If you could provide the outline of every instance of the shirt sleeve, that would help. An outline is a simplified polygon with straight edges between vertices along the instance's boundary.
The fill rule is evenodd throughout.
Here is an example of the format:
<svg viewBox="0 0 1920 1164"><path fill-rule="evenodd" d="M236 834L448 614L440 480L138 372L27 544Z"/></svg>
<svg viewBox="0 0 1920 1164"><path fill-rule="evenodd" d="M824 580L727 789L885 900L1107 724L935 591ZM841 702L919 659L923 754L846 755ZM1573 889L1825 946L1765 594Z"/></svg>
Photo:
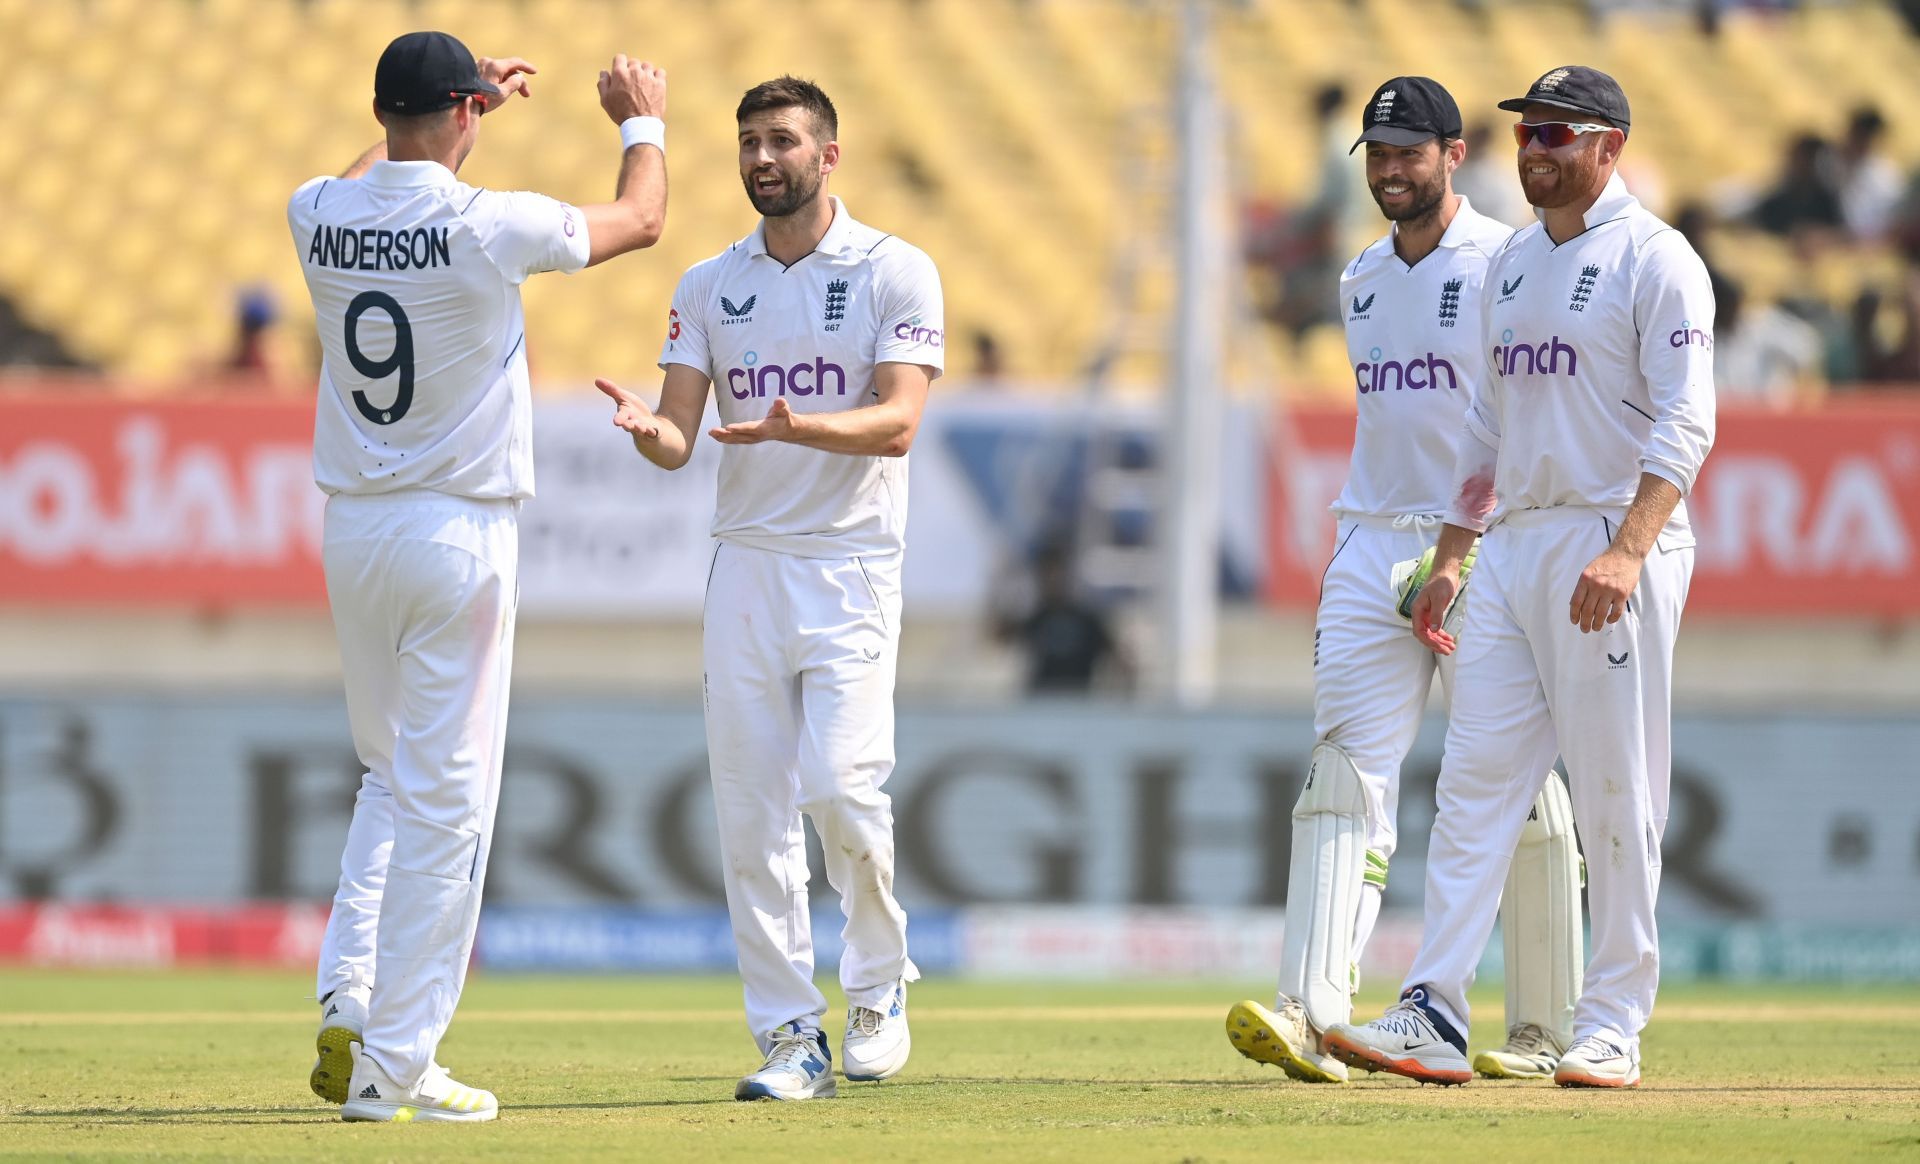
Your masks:
<svg viewBox="0 0 1920 1164"><path fill-rule="evenodd" d="M667 320L665 335L657 364L663 370L673 363L695 368L711 378L714 373L711 364L705 305L703 267L697 265L682 276L675 290Z"/></svg>
<svg viewBox="0 0 1920 1164"><path fill-rule="evenodd" d="M1469 399L1457 445L1453 486L1445 522L1484 533L1496 500L1494 485L1501 440L1499 409L1499 377L1490 354L1483 358L1469 385ZM1490 269L1481 289L1481 319L1489 318L1487 308L1498 279ZM1481 351L1490 353L1490 346L1482 342Z"/></svg>
<svg viewBox="0 0 1920 1164"><path fill-rule="evenodd" d="M1639 365L1648 393L1653 426L1638 462L1642 470L1670 481L1685 495L1689 493L1715 437L1715 402L1712 349L1715 306L1706 267L1680 233L1670 229L1650 238L1643 248L1634 290L1634 321L1640 337Z"/></svg>
<svg viewBox="0 0 1920 1164"><path fill-rule="evenodd" d="M584 268L591 253L584 215L573 206L537 193L475 190L461 215L474 228L487 255L508 280L517 285L533 274L556 270L571 273Z"/></svg>
<svg viewBox="0 0 1920 1164"><path fill-rule="evenodd" d="M875 279L875 301L880 320L873 357L875 363L892 362L920 364L931 368L934 380L944 372L944 299L938 272L929 256L918 249L899 244L898 253L886 255Z"/></svg>

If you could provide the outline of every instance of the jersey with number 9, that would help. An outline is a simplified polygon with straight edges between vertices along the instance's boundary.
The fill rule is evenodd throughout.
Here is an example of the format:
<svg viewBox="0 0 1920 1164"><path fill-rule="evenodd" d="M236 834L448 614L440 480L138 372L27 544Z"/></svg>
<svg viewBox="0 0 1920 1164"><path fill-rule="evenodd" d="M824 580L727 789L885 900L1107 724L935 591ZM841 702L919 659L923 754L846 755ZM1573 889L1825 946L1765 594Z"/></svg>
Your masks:
<svg viewBox="0 0 1920 1164"><path fill-rule="evenodd" d="M416 488L475 498L532 497L531 414L520 284L533 272L580 270L590 257L587 230L579 210L539 194L483 190L463 184L438 162L381 162L357 180L315 178L299 188L288 203L289 224L310 292L323 359L317 402L314 461L316 481L326 493L368 494Z"/></svg>

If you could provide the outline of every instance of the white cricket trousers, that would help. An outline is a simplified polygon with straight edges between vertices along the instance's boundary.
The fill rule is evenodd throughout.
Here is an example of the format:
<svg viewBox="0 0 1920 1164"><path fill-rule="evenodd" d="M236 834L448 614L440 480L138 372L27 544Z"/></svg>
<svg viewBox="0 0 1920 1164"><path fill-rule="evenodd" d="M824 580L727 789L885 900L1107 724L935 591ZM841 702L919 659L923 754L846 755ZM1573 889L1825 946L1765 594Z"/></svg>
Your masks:
<svg viewBox="0 0 1920 1164"><path fill-rule="evenodd" d="M845 919L840 980L849 1005L880 1009L898 980L919 977L906 952L906 916L894 897L894 838L890 798L880 791L895 762L893 696L901 606L900 555L833 559L806 558L723 542L716 546L706 595L703 640L706 730L727 900L743 983L749 1029L765 1051L768 1032L796 1019L818 1026L828 1004L813 982L814 962L808 903L808 864L801 814L811 818L823 844L827 878L839 894Z"/></svg>
<svg viewBox="0 0 1920 1164"><path fill-rule="evenodd" d="M1397 845L1396 824L1400 769L1417 736L1440 657L1414 638L1410 622L1398 615L1390 576L1396 563L1420 557L1437 537L1439 522L1362 518L1339 522L1335 552L1323 577L1314 640L1314 717L1316 738L1331 741L1348 753L1365 789L1368 803L1367 848L1389 859Z"/></svg>
<svg viewBox="0 0 1920 1164"><path fill-rule="evenodd" d="M1670 715L1672 654L1694 560L1691 545L1655 549L1646 559L1628 614L1599 632L1583 634L1569 619L1569 602L1581 573L1613 540L1624 510L1572 506L1513 513L1484 534L1471 580L1428 860L1423 941L1405 985L1427 985L1430 999L1465 1033L1469 1018L1467 994L1493 926L1514 847L1556 753L1564 760L1580 846L1586 857L1591 930L1589 959L1574 1019L1574 1036L1601 1035L1634 1046L1652 1011L1659 976L1655 908L1671 771Z"/></svg>
<svg viewBox="0 0 1920 1164"><path fill-rule="evenodd" d="M322 561L341 654L350 724L363 775L342 860L341 877L321 952L317 991L322 995L347 984L356 968L373 988L362 1050L397 1082L413 1086L429 1068L461 994L477 921L500 783L517 597L517 503L412 490L368 496L335 495L326 502Z"/></svg>

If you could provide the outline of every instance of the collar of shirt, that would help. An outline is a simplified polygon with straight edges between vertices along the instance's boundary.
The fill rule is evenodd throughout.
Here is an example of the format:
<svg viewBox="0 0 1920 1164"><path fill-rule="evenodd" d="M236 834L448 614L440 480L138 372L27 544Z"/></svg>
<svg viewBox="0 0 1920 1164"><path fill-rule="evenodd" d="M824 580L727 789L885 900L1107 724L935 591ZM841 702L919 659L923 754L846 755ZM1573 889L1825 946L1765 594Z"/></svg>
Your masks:
<svg viewBox="0 0 1920 1164"><path fill-rule="evenodd" d="M1458 195L1459 204L1453 217L1437 244L1435 249L1455 249L1467 242L1468 220L1472 208L1466 195ZM1393 249L1399 226L1396 221L1391 229L1389 237L1389 250Z"/></svg>
<svg viewBox="0 0 1920 1164"><path fill-rule="evenodd" d="M1628 190L1617 172L1611 176L1599 195L1583 216L1584 228L1589 229L1622 216L1639 204ZM1544 225L1545 219L1545 210L1535 207L1536 216Z"/></svg>
<svg viewBox="0 0 1920 1164"><path fill-rule="evenodd" d="M838 254L850 246L857 226L838 197L829 195L829 200L834 212L833 217L828 229L814 248L814 253ZM748 253L752 257L767 256L766 229L764 218L747 240Z"/></svg>
<svg viewBox="0 0 1920 1164"><path fill-rule="evenodd" d="M439 162L430 160L410 161L381 160L373 163L361 179L375 185L399 188L430 187L450 187L456 184L455 175Z"/></svg>

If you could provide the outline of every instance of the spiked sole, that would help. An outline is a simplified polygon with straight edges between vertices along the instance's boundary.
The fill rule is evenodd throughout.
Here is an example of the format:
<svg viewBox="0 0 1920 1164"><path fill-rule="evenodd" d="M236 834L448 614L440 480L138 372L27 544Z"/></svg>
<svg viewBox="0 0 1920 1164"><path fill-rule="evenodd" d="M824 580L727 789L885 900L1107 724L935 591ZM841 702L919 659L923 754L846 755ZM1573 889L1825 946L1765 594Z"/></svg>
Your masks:
<svg viewBox="0 0 1920 1164"><path fill-rule="evenodd" d="M497 1119L497 1108L466 1112L426 1106L377 1104L356 1100L345 1104L342 1109L342 1120L349 1122L486 1122Z"/></svg>
<svg viewBox="0 0 1920 1164"><path fill-rule="evenodd" d="M1554 1081L1558 1086L1568 1088L1596 1088L1611 1089L1638 1088L1640 1080L1637 1073L1629 1079L1617 1079L1601 1077L1587 1074L1558 1071L1554 1076Z"/></svg>
<svg viewBox="0 0 1920 1164"><path fill-rule="evenodd" d="M1327 1071L1300 1055L1287 1039L1278 1034L1275 1018L1267 1008L1251 1000L1243 1000L1229 1009L1225 1025L1227 1036L1237 1051L1256 1062L1279 1067L1291 1078L1308 1083L1346 1083L1344 1079Z"/></svg>
<svg viewBox="0 0 1920 1164"><path fill-rule="evenodd" d="M1446 1070L1429 1067L1412 1058L1395 1058L1346 1040L1336 1032L1327 1034L1325 1044L1329 1053L1350 1065L1370 1071L1383 1071L1415 1080L1422 1083L1433 1083L1445 1086L1459 1086L1471 1081L1473 1074L1471 1069Z"/></svg>
<svg viewBox="0 0 1920 1164"><path fill-rule="evenodd" d="M310 1086L314 1093L327 1102L337 1105L346 1103L353 1067L353 1047L361 1042L360 1035L345 1027L328 1027L320 1032L316 1040L317 1058L310 1075Z"/></svg>
<svg viewBox="0 0 1920 1164"><path fill-rule="evenodd" d="M1480 1076L1491 1079L1532 1080L1546 1080L1554 1077L1554 1068L1527 1070L1516 1068L1492 1052L1484 1052L1473 1059L1473 1069Z"/></svg>
<svg viewBox="0 0 1920 1164"><path fill-rule="evenodd" d="M835 1098L837 1093L836 1084L829 1078L819 1090L794 1094L784 1094L763 1083L743 1079L737 1084L735 1098L740 1101L797 1101L815 1098Z"/></svg>

